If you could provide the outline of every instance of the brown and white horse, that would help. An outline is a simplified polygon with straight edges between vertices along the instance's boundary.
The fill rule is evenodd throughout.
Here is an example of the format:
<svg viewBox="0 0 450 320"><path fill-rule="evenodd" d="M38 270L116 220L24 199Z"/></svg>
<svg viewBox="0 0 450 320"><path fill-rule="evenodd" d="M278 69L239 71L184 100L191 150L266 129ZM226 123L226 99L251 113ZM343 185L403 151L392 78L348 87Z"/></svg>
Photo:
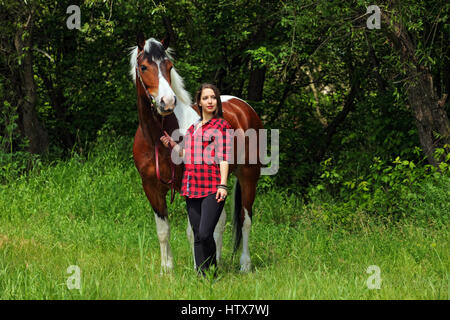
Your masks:
<svg viewBox="0 0 450 320"><path fill-rule="evenodd" d="M170 230L166 200L166 194L170 189L172 202L174 190L180 191L184 164L174 164L171 158L171 151L159 142L164 130L170 135L175 134L177 130L182 137L191 125L199 119L199 109L191 103L191 96L184 88L183 80L174 68L167 41L160 42L152 38L146 40L140 33L136 46L131 49L131 75L136 85L139 122L134 141L133 154L136 167L141 177L144 191L154 211L158 238L161 250L161 272L170 271L173 267L173 259L169 242ZM233 152L234 158L229 167L229 172L234 174L237 178L234 196L235 207L233 228L235 233L234 248L236 252L242 242L242 253L240 259L240 268L244 273L251 270L251 262L248 242L251 227L252 207L255 197L257 182L261 173L261 162L249 160L259 154L258 143L250 143L246 132L250 131L257 135L259 142L259 129L263 128L262 123L254 109L241 99L231 96L221 96L224 117L235 130ZM226 221L225 208L213 233L217 248L217 261L221 258L222 238ZM188 220L187 234L193 248L193 232ZM238 155L245 158L238 161Z"/></svg>

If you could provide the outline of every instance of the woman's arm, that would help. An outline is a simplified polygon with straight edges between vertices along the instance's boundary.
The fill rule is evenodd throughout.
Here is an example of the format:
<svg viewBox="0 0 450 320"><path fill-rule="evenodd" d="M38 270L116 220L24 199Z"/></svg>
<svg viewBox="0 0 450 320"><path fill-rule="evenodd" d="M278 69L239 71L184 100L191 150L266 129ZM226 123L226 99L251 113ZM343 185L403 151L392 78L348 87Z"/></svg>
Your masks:
<svg viewBox="0 0 450 320"><path fill-rule="evenodd" d="M227 181L229 169L229 164L228 162L230 158L231 149L232 145L232 139L230 133L226 130L232 128L224 119L224 124L220 128L220 136L215 140L216 154L219 164L220 170L221 180L220 184L227 185Z"/></svg>
<svg viewBox="0 0 450 320"><path fill-rule="evenodd" d="M164 131L164 137L163 135L160 139L165 147L167 147L171 149L175 149L175 150L178 154L180 158L184 158L185 150L184 148L183 148L178 144L170 137L166 131Z"/></svg>
<svg viewBox="0 0 450 320"><path fill-rule="evenodd" d="M175 149L175 150L178 154L180 158L184 158L185 153L185 149L183 148L178 144L176 144L173 149Z"/></svg>
<svg viewBox="0 0 450 320"><path fill-rule="evenodd" d="M225 185L227 185L227 181L229 168L229 165L227 161L221 161L219 165L220 167L220 172L221 180L220 184Z"/></svg>
<svg viewBox="0 0 450 320"><path fill-rule="evenodd" d="M221 180L220 184L217 189L216 196L217 203L218 202L225 201L225 197L226 198L228 194L227 181L229 166L227 161L220 161L220 172Z"/></svg>

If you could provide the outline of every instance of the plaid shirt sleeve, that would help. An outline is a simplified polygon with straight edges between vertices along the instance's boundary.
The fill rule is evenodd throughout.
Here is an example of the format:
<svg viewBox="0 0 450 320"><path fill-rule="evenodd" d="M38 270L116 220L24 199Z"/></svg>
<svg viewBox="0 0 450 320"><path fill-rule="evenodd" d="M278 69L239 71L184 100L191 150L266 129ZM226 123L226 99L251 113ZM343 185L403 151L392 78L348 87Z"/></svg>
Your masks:
<svg viewBox="0 0 450 320"><path fill-rule="evenodd" d="M215 139L214 143L215 153L215 157L218 164L222 161L226 161L228 162L230 161L232 142L232 133L230 132L232 128L226 120L222 119L219 123L217 127L218 131L217 137Z"/></svg>

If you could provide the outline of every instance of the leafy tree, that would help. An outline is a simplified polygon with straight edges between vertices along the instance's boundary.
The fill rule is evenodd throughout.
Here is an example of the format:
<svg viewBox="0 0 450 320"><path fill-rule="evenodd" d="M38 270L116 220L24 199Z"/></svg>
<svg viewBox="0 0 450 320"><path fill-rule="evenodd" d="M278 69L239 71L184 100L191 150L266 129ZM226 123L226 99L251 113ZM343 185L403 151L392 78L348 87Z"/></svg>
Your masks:
<svg viewBox="0 0 450 320"><path fill-rule="evenodd" d="M34 68L33 49L35 38L35 26L41 3L37 1L23 3L18 1L1 1L0 6L0 14L1 18L4 23L0 31L0 48L2 52L0 63L2 72L1 83L6 89L4 93L6 98L1 102L6 108L6 103L12 103L17 105L19 128L22 134L29 142L28 150L32 153L45 153L49 144L47 132L39 120L36 108L38 98L37 93L37 88L34 76L35 74Z"/></svg>

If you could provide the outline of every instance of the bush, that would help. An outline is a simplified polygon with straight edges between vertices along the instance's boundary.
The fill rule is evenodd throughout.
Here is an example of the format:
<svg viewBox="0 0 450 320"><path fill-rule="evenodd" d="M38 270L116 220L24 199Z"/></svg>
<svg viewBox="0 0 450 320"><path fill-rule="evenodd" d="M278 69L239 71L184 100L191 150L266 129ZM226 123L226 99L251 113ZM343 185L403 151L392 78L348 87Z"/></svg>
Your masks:
<svg viewBox="0 0 450 320"><path fill-rule="evenodd" d="M6 184L16 179L32 168L41 165L40 158L38 155L19 150L25 150L28 144L27 141L23 141L19 135L17 123L18 117L17 108L5 100L3 103L0 120L0 184ZM17 146L17 151L13 146Z"/></svg>
<svg viewBox="0 0 450 320"><path fill-rule="evenodd" d="M16 179L33 168L37 168L40 167L41 163L40 157L38 155L29 153L30 152L19 151L12 153L6 153L0 150L0 184L6 184Z"/></svg>
<svg viewBox="0 0 450 320"><path fill-rule="evenodd" d="M352 168L333 165L331 158L321 163L321 178L315 186L311 186L308 192L308 198L313 203L320 203L321 209L317 211L325 222L330 224L349 225L355 222L360 214L365 214L391 220L396 220L406 216L421 223L432 224L442 227L446 224L450 210L448 183L450 175L449 162L450 156L447 156L446 161L441 163L440 167L436 168L430 165L416 165L413 161L403 160L398 157L391 161L384 161L378 157L375 157L366 172L357 176L352 172ZM443 150L437 149L436 156L442 155Z"/></svg>

